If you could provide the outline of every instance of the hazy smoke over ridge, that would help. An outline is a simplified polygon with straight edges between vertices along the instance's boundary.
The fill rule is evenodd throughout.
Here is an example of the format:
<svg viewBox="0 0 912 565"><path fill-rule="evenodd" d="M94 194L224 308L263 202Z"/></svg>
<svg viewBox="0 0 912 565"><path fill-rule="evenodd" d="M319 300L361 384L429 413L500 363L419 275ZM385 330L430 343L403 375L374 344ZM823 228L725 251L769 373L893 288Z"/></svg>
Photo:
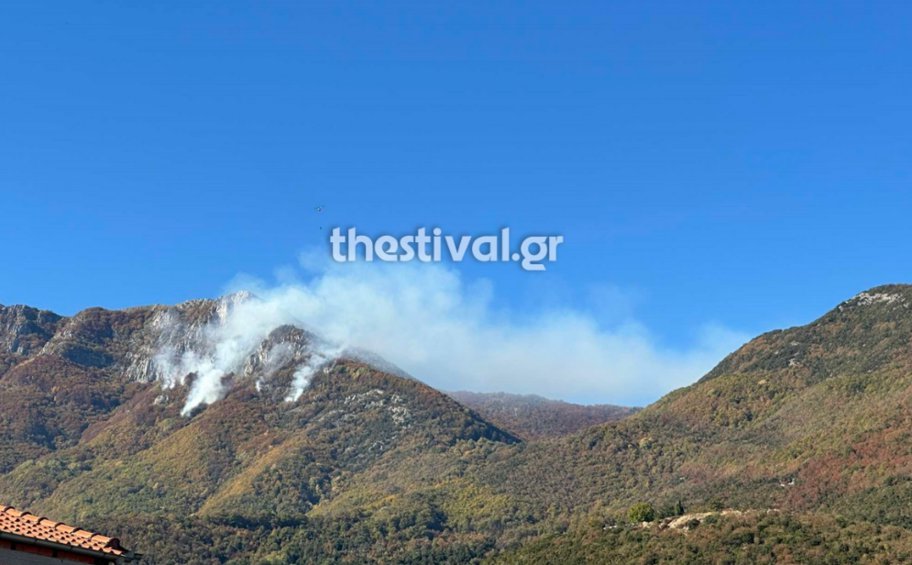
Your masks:
<svg viewBox="0 0 912 565"><path fill-rule="evenodd" d="M520 319L493 308L489 284L465 284L458 272L442 266L331 265L308 281L269 287L255 280L233 285L251 291L260 299L237 302L216 324L201 330L208 347L208 354L163 352L158 359L171 375L198 374L184 410L215 401L223 394L221 382L225 374L235 370L272 330L283 324L293 324L312 330L334 346L317 351L308 362L300 364L287 400L294 401L301 395L315 370L347 348L372 351L429 384L444 390L506 391L593 402L638 403L694 381L745 340L745 336L717 327L701 328L693 345L685 349L662 348L641 324L631 322L605 329L590 312L564 309L526 313Z"/></svg>
<svg viewBox="0 0 912 565"><path fill-rule="evenodd" d="M306 326L282 300L261 299L248 293L236 293L220 299L213 319L201 327L187 326L172 313L159 321L163 344L154 356L153 361L158 377L166 389L184 383L188 375L195 374L182 413L186 415L201 405L214 403L223 396L226 388L225 377L230 374L241 372L254 356L261 352L260 379L267 377L283 365L294 362L296 353L293 346L286 342L277 342L264 351L260 351L270 334L279 327L290 325L300 327ZM307 359L299 362L286 400L295 402L306 388L313 374L319 366L337 356L342 350L315 338L307 344Z"/></svg>

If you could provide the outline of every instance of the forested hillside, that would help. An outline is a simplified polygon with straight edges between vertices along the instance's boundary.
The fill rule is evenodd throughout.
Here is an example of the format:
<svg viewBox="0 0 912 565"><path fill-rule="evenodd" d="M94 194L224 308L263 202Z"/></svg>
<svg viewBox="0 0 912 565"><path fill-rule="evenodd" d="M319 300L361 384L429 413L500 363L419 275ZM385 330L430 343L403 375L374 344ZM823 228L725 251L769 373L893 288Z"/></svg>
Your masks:
<svg viewBox="0 0 912 565"><path fill-rule="evenodd" d="M548 399L534 395L521 395L502 393L480 393L464 391L447 393L461 403L474 410L487 420L526 439L534 440L568 435L595 425L616 421L635 413L639 409L612 405L583 405Z"/></svg>
<svg viewBox="0 0 912 565"><path fill-rule="evenodd" d="M25 307L0 307L0 501L121 536L124 544L146 555L146 563L435 562L736 562L903 562L909 560L912 501L912 287L895 285L860 293L809 325L763 334L726 358L704 378L619 421L590 426L569 435L526 427L475 404L474 411L412 378L390 374L345 354L323 359L319 337L289 325L273 328L220 381L221 396L187 411L187 398L200 375L164 382L160 354L163 345L184 352L207 348L206 331L232 308L230 299L113 311L91 309L69 318ZM299 398L291 395L303 365L312 370ZM683 513L687 519L671 528L671 520Z"/></svg>

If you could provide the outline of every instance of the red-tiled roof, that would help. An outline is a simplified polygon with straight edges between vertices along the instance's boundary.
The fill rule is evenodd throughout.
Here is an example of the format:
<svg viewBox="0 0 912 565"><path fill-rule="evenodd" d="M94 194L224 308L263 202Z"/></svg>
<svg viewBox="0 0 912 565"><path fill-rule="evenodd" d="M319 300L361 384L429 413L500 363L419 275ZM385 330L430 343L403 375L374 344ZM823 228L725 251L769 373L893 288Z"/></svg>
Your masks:
<svg viewBox="0 0 912 565"><path fill-rule="evenodd" d="M125 555L129 552L121 547L118 539L108 537L26 512L20 511L8 506L0 505L0 533L5 533L41 541L117 556Z"/></svg>

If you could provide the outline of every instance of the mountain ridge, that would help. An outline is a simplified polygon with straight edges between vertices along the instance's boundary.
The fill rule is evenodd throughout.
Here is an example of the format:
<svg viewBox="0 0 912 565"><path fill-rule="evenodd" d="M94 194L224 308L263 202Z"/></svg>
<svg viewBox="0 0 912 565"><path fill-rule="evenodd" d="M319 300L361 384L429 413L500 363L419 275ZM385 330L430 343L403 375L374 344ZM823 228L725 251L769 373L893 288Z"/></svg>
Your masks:
<svg viewBox="0 0 912 565"><path fill-rule="evenodd" d="M847 555L889 555L894 560L912 556L912 443L912 285L885 285L856 294L809 324L762 334L725 358L705 377L620 420L581 428L567 435L523 440L425 384L343 357L311 364L313 340L302 330L277 327L258 335L250 356L216 380L221 395L182 416L187 399L203 373L180 375L163 387L154 357L163 342L174 347L173 359L213 346L208 326L220 307L210 301L123 311L88 310L69 318L40 317L34 310L0 310L0 360L0 430L0 500L117 533L154 563L336 562L343 551L353 560L411 562L554 561L569 547L586 546L594 559L613 563L682 551L680 534L624 524L629 507L646 504L665 516L679 506L702 516L730 508L725 517L698 526L700 551L727 556L745 555L732 531L749 532L762 551L785 552L838 562ZM301 362L312 369L300 400L284 400Z"/></svg>
<svg viewBox="0 0 912 565"><path fill-rule="evenodd" d="M502 428L512 431L525 439L540 439L569 435L588 427L621 419L637 412L640 408L604 404L582 405L530 394L524 395L501 392L493 393L481 393L466 391L455 391L446 393Z"/></svg>

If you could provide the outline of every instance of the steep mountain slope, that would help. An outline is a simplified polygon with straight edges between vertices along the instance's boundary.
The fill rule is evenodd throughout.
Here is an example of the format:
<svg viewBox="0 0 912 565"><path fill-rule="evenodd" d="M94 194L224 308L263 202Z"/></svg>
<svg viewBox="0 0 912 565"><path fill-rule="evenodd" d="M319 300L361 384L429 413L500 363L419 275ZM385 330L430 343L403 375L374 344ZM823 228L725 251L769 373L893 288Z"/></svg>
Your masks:
<svg viewBox="0 0 912 565"><path fill-rule="evenodd" d="M125 542L150 555L147 563L265 563L394 561L399 562L549 562L580 559L601 562L681 560L687 562L906 561L912 553L912 286L891 285L860 293L809 325L761 335L725 359L703 379L622 420L587 428L569 436L523 442L450 398L406 376L391 374L343 354L330 355L316 335L290 325L267 326L253 341L233 341L228 356L212 338L236 335L219 331L243 297L113 312L90 310L68 319L23 308L2 310L4 371L0 375L1 500L121 535ZM652 505L659 515L737 510L673 531L627 524L627 508L636 503ZM212 371L226 357L231 370ZM307 386L295 397L303 373Z"/></svg>
<svg viewBox="0 0 912 565"><path fill-rule="evenodd" d="M861 293L809 325L762 335L731 355L697 384L673 392L629 419L588 430L565 440L520 447L515 458L488 467L483 474L491 485L503 485L498 495L539 499L562 511L558 521L573 528L573 536L585 536L591 525L623 520L626 507L642 501L662 510L681 500L688 510L739 509L761 511L772 508L790 512L824 514L863 524L912 526L912 441L912 286L891 285ZM610 552L602 556L609 561L618 555Z"/></svg>
<svg viewBox="0 0 912 565"><path fill-rule="evenodd" d="M517 440L444 395L415 380L386 373L344 355L317 364L318 338L292 326L279 326L254 343L219 380L225 391L219 400L186 412L187 401L202 374L190 374L184 381L168 382L168 358L198 359L224 345L210 343L214 328L220 328L235 303L249 297L231 297L220 301L195 301L172 308L154 307L111 312L93 308L68 319L20 308L2 310L9 336L4 340L10 367L0 375L4 475L0 475L0 500L53 515L113 527L149 555L148 563L172 563L186 547L170 534L201 540L217 535L243 537L251 531L307 530L307 515L324 500L340 495L363 470L380 464L403 465L423 452L448 449L461 442L509 445ZM291 396L301 366L314 369L307 387L293 401ZM172 525L193 525L155 538L165 516ZM403 512L433 514L431 507L417 499ZM213 546L202 551L199 563L228 556L205 553L230 550ZM233 549L236 558L251 549Z"/></svg>
<svg viewBox="0 0 912 565"><path fill-rule="evenodd" d="M534 395L520 395L504 393L481 393L461 391L447 393L452 397L464 405L475 411L487 420L525 439L539 439L564 436L595 425L619 420L636 412L638 408L609 405L581 405L549 399Z"/></svg>

